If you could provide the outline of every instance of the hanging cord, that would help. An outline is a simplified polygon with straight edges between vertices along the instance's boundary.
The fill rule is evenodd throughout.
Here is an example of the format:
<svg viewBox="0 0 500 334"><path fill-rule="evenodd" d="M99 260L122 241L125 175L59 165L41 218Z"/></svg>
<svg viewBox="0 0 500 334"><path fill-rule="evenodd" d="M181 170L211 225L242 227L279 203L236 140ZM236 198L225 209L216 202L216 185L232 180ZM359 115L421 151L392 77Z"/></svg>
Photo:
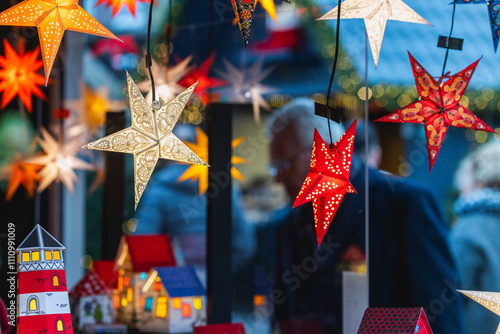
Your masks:
<svg viewBox="0 0 500 334"><path fill-rule="evenodd" d="M337 23L336 34L335 57L332 70L327 93L326 97L327 113L327 118L328 126L330 141L330 145L331 149L334 146L333 143L331 128L330 121L330 107L329 103L331 90L336 69L337 65L339 51L339 47L340 41L339 42L340 28L340 22L341 4L342 0L338 0L338 4Z"/></svg>
<svg viewBox="0 0 500 334"><path fill-rule="evenodd" d="M171 34L173 22L172 13L172 0L169 0L168 5L168 18L166 34L167 55L166 60L167 64L168 64L171 51Z"/></svg>
<svg viewBox="0 0 500 334"><path fill-rule="evenodd" d="M448 39L448 45L450 42L454 26L455 12L456 7L456 3L454 0L453 5L453 11L452 16L450 33ZM448 46L446 52L441 76L444 76L449 52L450 49L449 44Z"/></svg>
<svg viewBox="0 0 500 334"><path fill-rule="evenodd" d="M148 24L147 41L147 52L145 56L145 64L148 69L150 77L152 89L152 98L153 104L156 99L155 91L155 87L153 75L151 67L152 67L152 60L150 50L151 38L152 16L154 0L151 0L149 14Z"/></svg>

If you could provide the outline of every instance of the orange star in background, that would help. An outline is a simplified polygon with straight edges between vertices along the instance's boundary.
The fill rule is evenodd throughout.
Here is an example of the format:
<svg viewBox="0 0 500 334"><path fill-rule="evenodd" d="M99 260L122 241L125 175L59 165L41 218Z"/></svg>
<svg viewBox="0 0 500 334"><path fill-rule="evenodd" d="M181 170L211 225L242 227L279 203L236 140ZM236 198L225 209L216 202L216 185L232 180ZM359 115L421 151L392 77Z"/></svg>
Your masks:
<svg viewBox="0 0 500 334"><path fill-rule="evenodd" d="M197 82L198 82L197 89L197 93L200 97L203 103L207 104L212 101L211 96L208 91L210 89L227 85L226 81L219 78L209 77L209 73L213 64L215 58L215 54L212 54L208 59L204 61L200 67L194 69L185 75L183 79L178 82L181 86L188 87Z"/></svg>
<svg viewBox="0 0 500 334"><path fill-rule="evenodd" d="M2 174L10 175L9 181L7 186L6 197L6 201L10 201L13 196L21 184L25 188L29 196L33 197L36 185L36 182L40 182L41 178L38 174L39 170L41 170L43 166L24 162L16 162L9 166L5 167Z"/></svg>
<svg viewBox="0 0 500 334"><path fill-rule="evenodd" d="M112 17L116 16L121 9L126 5L129 10L134 17L136 14L136 2L149 2L149 0L98 0L96 4L96 6L103 4L105 4L107 8L108 7L112 7Z"/></svg>
<svg viewBox="0 0 500 334"><path fill-rule="evenodd" d="M65 30L70 30L109 38L118 39L116 36L86 12L83 8L78 5L78 0L26 0L0 13L0 25L9 26L37 26L42 53L46 81L46 85L58 51Z"/></svg>
<svg viewBox="0 0 500 334"><path fill-rule="evenodd" d="M199 180L199 194L204 194L208 187L208 179L209 173L208 166L200 165L191 165L179 178L177 181L182 182L188 180L194 181ZM197 129L196 143L185 142L185 144L203 160L208 162L208 137L198 126ZM243 176L235 167L231 167L231 177L240 180L244 180ZM236 156L232 156L231 161L232 165L237 164L246 163L247 160ZM233 149L240 145L243 141L245 137L240 137L232 140L232 147Z"/></svg>
<svg viewBox="0 0 500 334"><path fill-rule="evenodd" d="M10 44L6 38L3 41L5 55L0 57L0 92L3 92L0 108L4 109L17 94L29 113L32 111L32 94L45 101L46 97L38 86L44 84L44 77L36 73L42 66L42 60L37 60L41 50L39 47L25 53L25 40L20 38L18 46L19 51L18 55Z"/></svg>

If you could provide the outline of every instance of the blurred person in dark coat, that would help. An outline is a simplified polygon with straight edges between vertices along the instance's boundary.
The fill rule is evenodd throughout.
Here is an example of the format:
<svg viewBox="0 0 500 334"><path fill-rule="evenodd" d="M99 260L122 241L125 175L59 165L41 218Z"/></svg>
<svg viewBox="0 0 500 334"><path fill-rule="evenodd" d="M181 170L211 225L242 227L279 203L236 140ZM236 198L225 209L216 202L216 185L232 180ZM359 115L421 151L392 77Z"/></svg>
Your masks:
<svg viewBox="0 0 500 334"><path fill-rule="evenodd" d="M464 334L462 299L455 290L459 277L449 246L448 229L441 211L440 204L433 192L420 184L369 168L370 208L369 301L370 307L424 307L435 334ZM320 247L317 246L312 205L308 203L293 210L278 227L276 242L277 261L272 298L275 308L275 319L277 323L298 320L314 321L321 324L325 333L342 333L342 302L341 267L348 253L365 253L365 183L364 164L353 156L350 181L359 194L346 194L336 213ZM291 200L296 197L309 170L314 129L317 128L324 140L328 139L327 119L314 116L314 102L308 99L297 99L274 112L268 119L266 126L270 141L271 163L277 181L283 183ZM345 132L340 125L332 123L333 140L337 140Z"/></svg>

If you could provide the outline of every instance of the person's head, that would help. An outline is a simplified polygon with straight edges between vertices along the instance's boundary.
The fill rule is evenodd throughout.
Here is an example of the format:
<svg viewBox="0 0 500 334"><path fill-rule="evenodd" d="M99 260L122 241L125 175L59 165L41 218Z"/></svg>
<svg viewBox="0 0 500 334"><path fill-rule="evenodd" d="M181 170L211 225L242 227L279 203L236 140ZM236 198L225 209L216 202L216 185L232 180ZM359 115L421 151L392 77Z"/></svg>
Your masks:
<svg viewBox="0 0 500 334"><path fill-rule="evenodd" d="M291 199L295 198L300 190L309 170L314 131L316 129L328 145L329 143L328 124L326 119L315 115L314 112L314 101L307 98L298 98L273 112L267 120L266 125L266 131L270 141L271 166L274 170L276 181L283 183ZM331 121L331 127L333 140L335 141L343 134L344 130L342 126Z"/></svg>
<svg viewBox="0 0 500 334"><path fill-rule="evenodd" d="M461 162L455 174L455 185L462 195L480 188L500 188L500 142L489 142L489 143L481 145L478 149L468 154Z"/></svg>
<svg viewBox="0 0 500 334"><path fill-rule="evenodd" d="M367 162L370 167L378 168L381 162L382 156L382 150L380 146L377 130L372 122L368 122L368 156L366 160L365 148L365 144L366 140L365 137L366 126L366 122L362 120L358 120L356 130L356 139L354 143L353 154L358 157L362 161Z"/></svg>

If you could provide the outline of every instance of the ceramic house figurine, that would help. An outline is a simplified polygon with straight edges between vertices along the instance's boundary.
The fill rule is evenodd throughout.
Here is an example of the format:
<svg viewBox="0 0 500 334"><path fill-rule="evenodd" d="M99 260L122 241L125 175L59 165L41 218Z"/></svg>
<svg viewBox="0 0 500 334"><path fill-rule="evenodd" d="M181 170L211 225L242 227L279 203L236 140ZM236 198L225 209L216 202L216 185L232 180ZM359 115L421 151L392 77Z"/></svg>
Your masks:
<svg viewBox="0 0 500 334"><path fill-rule="evenodd" d="M195 327L194 330L194 334L222 334L220 333L229 334L245 334L245 332L244 325L240 323L235 323L237 324L216 324L204 326Z"/></svg>
<svg viewBox="0 0 500 334"><path fill-rule="evenodd" d="M136 327L140 316L140 305L144 305L145 298L142 293L142 289L146 281L148 272L154 267L175 266L176 264L172 247L169 236L164 234L162 235L132 235L122 236L115 261L114 269L118 272L117 292L114 296L114 305L118 306L117 311L117 322L126 323L132 327Z"/></svg>
<svg viewBox="0 0 500 334"><path fill-rule="evenodd" d="M358 334L379 333L419 334L433 334L423 308L368 308L365 312L358 330Z"/></svg>
<svg viewBox="0 0 500 334"><path fill-rule="evenodd" d="M145 299L140 318L139 329L146 332L167 333L192 333L194 325L204 325L206 316L205 299L205 291L200 281L192 267L159 267L151 270L148 275L147 281L143 288Z"/></svg>
<svg viewBox="0 0 500 334"><path fill-rule="evenodd" d="M73 288L69 293L70 300L72 307L73 321L75 328L77 323L79 328L82 328L86 325L95 324L111 324L113 321L113 316L111 302L112 292L100 278L96 272L90 269L86 274Z"/></svg>
<svg viewBox="0 0 500 334"><path fill-rule="evenodd" d="M40 333L73 334L73 330L62 253L65 247L40 226L36 226L20 245L17 249L18 288L17 301L17 333Z"/></svg>

